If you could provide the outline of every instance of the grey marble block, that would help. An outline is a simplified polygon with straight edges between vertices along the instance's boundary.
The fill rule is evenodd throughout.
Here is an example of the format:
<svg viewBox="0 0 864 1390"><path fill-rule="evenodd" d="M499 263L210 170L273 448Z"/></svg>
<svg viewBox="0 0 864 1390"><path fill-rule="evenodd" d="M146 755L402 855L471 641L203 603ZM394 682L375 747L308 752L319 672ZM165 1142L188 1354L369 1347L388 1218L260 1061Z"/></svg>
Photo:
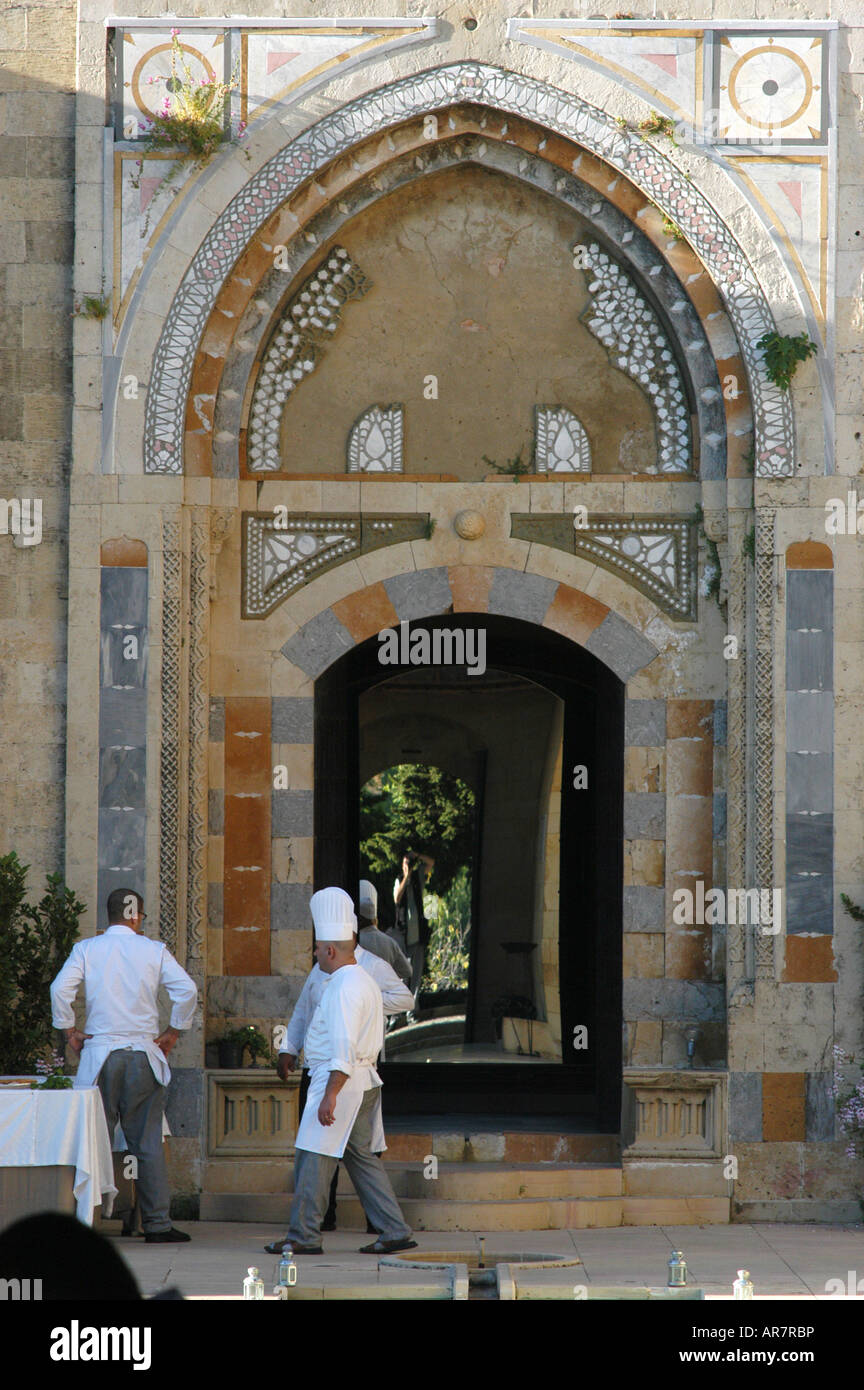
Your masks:
<svg viewBox="0 0 864 1390"><path fill-rule="evenodd" d="M144 747L146 743L146 703L147 693L145 689L120 690L105 687L101 690L99 714L99 744L101 748L123 746Z"/></svg>
<svg viewBox="0 0 864 1390"><path fill-rule="evenodd" d="M666 744L666 702L661 699L626 699L625 704L625 745L659 747Z"/></svg>
<svg viewBox="0 0 864 1390"><path fill-rule="evenodd" d="M222 883L209 883L207 890L207 920L209 929L222 929L224 920L224 895Z"/></svg>
<svg viewBox="0 0 864 1390"><path fill-rule="evenodd" d="M833 875L823 877L799 880L787 880L785 911L786 930L789 935L804 932L813 932L829 935L833 933Z"/></svg>
<svg viewBox="0 0 864 1390"><path fill-rule="evenodd" d="M147 569L143 567L103 566L101 570L101 595L100 624L103 631L119 625L147 626Z"/></svg>
<svg viewBox="0 0 864 1390"><path fill-rule="evenodd" d="M452 605L452 596L446 570L443 566L401 574L384 580L384 586L400 621L418 619L448 612Z"/></svg>
<svg viewBox="0 0 864 1390"><path fill-rule="evenodd" d="M761 1142L763 1133L762 1120L762 1073L734 1072L729 1073L729 1137L731 1142Z"/></svg>
<svg viewBox="0 0 864 1390"><path fill-rule="evenodd" d="M787 752L786 759L787 788L786 795L786 812L790 815L813 811L831 814L833 810L833 757L830 752L820 753Z"/></svg>
<svg viewBox="0 0 864 1390"><path fill-rule="evenodd" d="M208 794L208 833L212 835L224 835L224 789L209 789Z"/></svg>
<svg viewBox="0 0 864 1390"><path fill-rule="evenodd" d="M556 581L539 576L496 567L491 587L488 608L489 613L521 619L538 625L542 623L558 587Z"/></svg>
<svg viewBox="0 0 864 1390"><path fill-rule="evenodd" d="M312 921L309 904L313 891L312 885L274 882L271 886L271 930L302 930L312 931Z"/></svg>
<svg viewBox="0 0 864 1390"><path fill-rule="evenodd" d="M225 702L224 697L211 697L209 703L209 725L208 734L210 742L224 742L225 734Z"/></svg>
<svg viewBox="0 0 864 1390"><path fill-rule="evenodd" d="M714 718L713 739L715 744L719 746L725 746L727 742L728 724L728 705L726 699L717 699L714 704Z"/></svg>
<svg viewBox="0 0 864 1390"><path fill-rule="evenodd" d="M166 1117L172 1134L179 1138L192 1138L202 1134L204 1108L204 1068L192 1067L172 1067L165 1108Z"/></svg>
<svg viewBox="0 0 864 1390"><path fill-rule="evenodd" d="M661 932L665 929L665 888L640 885L626 885L623 890L623 931L628 932L640 931Z"/></svg>
<svg viewBox="0 0 864 1390"><path fill-rule="evenodd" d="M799 873L816 872L824 876L831 874L833 865L833 815L804 816L795 814L786 817L786 866L787 880L791 880Z"/></svg>
<svg viewBox="0 0 864 1390"><path fill-rule="evenodd" d="M833 750L833 726L834 704L833 693L829 690L811 693L788 690L786 697L786 747L789 752L803 751L829 753Z"/></svg>
<svg viewBox="0 0 864 1390"><path fill-rule="evenodd" d="M145 837L146 817L143 810L130 810L100 809L98 814L99 820L99 865L109 869L114 868L127 869L131 872L143 869L145 858Z"/></svg>
<svg viewBox="0 0 864 1390"><path fill-rule="evenodd" d="M721 839L725 837L727 828L727 798L725 793L714 793L712 799L712 838Z"/></svg>
<svg viewBox="0 0 864 1390"><path fill-rule="evenodd" d="M292 1001L290 987L283 976L242 977L216 976L207 979L208 1010L211 1016L222 1017L280 1018L286 1015Z"/></svg>
<svg viewBox="0 0 864 1390"><path fill-rule="evenodd" d="M823 632L801 632L787 630L786 656L787 664L787 689L794 691L830 691L833 687L833 644L829 635Z"/></svg>
<svg viewBox="0 0 864 1390"><path fill-rule="evenodd" d="M309 791L276 790L272 792L271 804L272 838L279 838L291 835L308 836L313 835L313 792Z"/></svg>
<svg viewBox="0 0 864 1390"><path fill-rule="evenodd" d="M148 641L146 628L124 629L118 627L102 631L100 639L100 684L104 687L132 687L143 688L146 684L148 664Z"/></svg>
<svg viewBox="0 0 864 1390"><path fill-rule="evenodd" d="M354 646L350 633L328 608L309 621L282 646L282 652L288 660L304 671L313 680Z"/></svg>
<svg viewBox="0 0 864 1390"><path fill-rule="evenodd" d="M833 1083L832 1074L827 1072L806 1074L806 1082L805 1137L807 1142L824 1142L833 1140L835 1136L835 1101L830 1089Z"/></svg>
<svg viewBox="0 0 864 1390"><path fill-rule="evenodd" d="M146 749L117 747L100 749L99 788L99 806L105 808L133 808L143 811L145 806Z"/></svg>
<svg viewBox="0 0 864 1390"><path fill-rule="evenodd" d="M725 987L722 983L656 979L624 979L623 984L623 1013L628 1020L653 1019L667 1019L682 1022L722 1021L725 1016Z"/></svg>
<svg viewBox="0 0 864 1390"><path fill-rule="evenodd" d="M593 631L585 644L586 649L611 668L618 677L625 682L655 659L658 654L656 647L615 613L611 611L599 626Z"/></svg>
<svg viewBox="0 0 864 1390"><path fill-rule="evenodd" d="M666 795L662 793L624 793L624 839L644 838L649 839L662 839L665 834Z"/></svg>
<svg viewBox="0 0 864 1390"><path fill-rule="evenodd" d="M271 738L273 743L312 744L314 740L314 702L313 698L295 697L272 697Z"/></svg>
<svg viewBox="0 0 864 1390"><path fill-rule="evenodd" d="M816 628L829 632L833 626L833 572L829 570L807 570L801 571L789 570L787 574L786 596L787 604L787 629Z"/></svg>

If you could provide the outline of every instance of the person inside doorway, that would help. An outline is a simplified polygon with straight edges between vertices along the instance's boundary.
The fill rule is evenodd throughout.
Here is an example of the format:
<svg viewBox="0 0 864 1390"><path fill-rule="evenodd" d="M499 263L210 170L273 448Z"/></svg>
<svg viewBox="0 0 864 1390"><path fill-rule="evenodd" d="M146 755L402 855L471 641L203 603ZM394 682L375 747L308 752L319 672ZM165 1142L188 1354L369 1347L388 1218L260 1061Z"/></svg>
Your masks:
<svg viewBox="0 0 864 1390"><path fill-rule="evenodd" d="M369 880L360 880L357 904L358 930L358 940L364 951L370 952L386 961L403 982L408 984L412 977L412 965L395 940L380 930L378 926L378 901L376 888Z"/></svg>
<svg viewBox="0 0 864 1390"><path fill-rule="evenodd" d="M412 972L410 987L416 998L425 966L425 958L429 936L429 929L423 908L423 891L434 866L434 859L427 854L409 849L404 852L402 859L402 878L394 880L395 926L395 939L411 962Z"/></svg>

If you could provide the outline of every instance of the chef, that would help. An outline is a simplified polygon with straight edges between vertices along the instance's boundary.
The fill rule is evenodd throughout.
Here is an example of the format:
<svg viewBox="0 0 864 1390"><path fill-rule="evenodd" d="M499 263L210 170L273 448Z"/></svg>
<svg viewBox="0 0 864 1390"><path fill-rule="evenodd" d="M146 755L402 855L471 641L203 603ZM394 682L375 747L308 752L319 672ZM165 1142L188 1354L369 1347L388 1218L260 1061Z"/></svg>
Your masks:
<svg viewBox="0 0 864 1390"><path fill-rule="evenodd" d="M317 1006L331 977L323 972L316 963L307 977L289 1023L284 1031L277 1062L278 1075L283 1082L295 1069L299 1055L303 1049L308 1028ZM354 937L356 962L374 979L381 992L385 1017L399 1014L414 1008L414 997L407 985L397 976L387 959L358 945L356 932ZM338 1183L338 1164L333 1176L328 1204L321 1226L322 1231L336 1230L336 1191ZM280 1241L264 1247L270 1253L280 1253L282 1247ZM363 896L365 882L361 881L358 907L362 909L366 901ZM367 1232L373 1235L377 1231L367 1217ZM383 1046L380 1059L384 1060L385 1050ZM366 887L375 892L371 883ZM301 1086L301 1101L305 1094ZM393 948L401 955L394 943Z"/></svg>
<svg viewBox="0 0 864 1390"><path fill-rule="evenodd" d="M384 1040L382 993L365 968L359 966L355 954L356 919L350 895L332 886L313 894L310 904L316 935L315 955L320 972L329 977L305 1034L304 1049L310 1076L309 1089L295 1145L294 1195L286 1240L273 1246L289 1243L295 1254L321 1254L320 1227L337 1161L342 1158L369 1219L381 1233L375 1242L362 1248L362 1253L382 1254L415 1247L379 1155L386 1147L381 1116L380 1081L375 1065Z"/></svg>
<svg viewBox="0 0 864 1390"><path fill-rule="evenodd" d="M137 1158L137 1193L146 1243L188 1242L189 1235L172 1227L169 1218L169 1192L162 1141L164 1105L171 1074L167 1059L182 1031L189 1029L195 1017L197 986L161 942L144 936L143 898L134 890L116 889L107 898L108 930L94 938L78 941L50 987L54 1027L64 1030L70 1047L81 1055L75 1088L99 1086L110 1134L121 1121L129 1150ZM81 983L87 999L85 1033L77 1030L72 1006ZM166 989L173 1006L169 1028L159 1032L159 985Z"/></svg>

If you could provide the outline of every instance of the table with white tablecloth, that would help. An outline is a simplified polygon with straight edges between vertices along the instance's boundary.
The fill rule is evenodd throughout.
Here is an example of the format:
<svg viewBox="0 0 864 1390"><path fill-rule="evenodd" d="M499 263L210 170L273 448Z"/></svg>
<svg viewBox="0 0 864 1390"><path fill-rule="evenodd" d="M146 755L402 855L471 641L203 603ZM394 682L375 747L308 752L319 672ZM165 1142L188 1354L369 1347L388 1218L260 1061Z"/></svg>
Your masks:
<svg viewBox="0 0 864 1390"><path fill-rule="evenodd" d="M101 1204L103 1216L109 1216L117 1190L114 1181L112 1151L101 1095L97 1087L56 1090L28 1089L0 1086L0 1181L3 1168L70 1167L75 1169L73 1189L78 1219L92 1225L95 1208Z"/></svg>

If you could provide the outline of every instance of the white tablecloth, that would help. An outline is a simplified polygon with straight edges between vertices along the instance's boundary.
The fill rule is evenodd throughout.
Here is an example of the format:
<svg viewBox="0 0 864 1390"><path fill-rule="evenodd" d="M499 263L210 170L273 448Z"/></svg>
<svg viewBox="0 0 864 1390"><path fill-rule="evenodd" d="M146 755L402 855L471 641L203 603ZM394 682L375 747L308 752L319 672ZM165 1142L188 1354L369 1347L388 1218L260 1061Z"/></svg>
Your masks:
<svg viewBox="0 0 864 1390"><path fill-rule="evenodd" d="M17 1090L0 1087L0 1167L71 1166L75 1168L74 1192L79 1220L92 1225L95 1207L102 1201L104 1217L110 1216L117 1190L114 1184L112 1152L100 1091L96 1087L48 1091Z"/></svg>

